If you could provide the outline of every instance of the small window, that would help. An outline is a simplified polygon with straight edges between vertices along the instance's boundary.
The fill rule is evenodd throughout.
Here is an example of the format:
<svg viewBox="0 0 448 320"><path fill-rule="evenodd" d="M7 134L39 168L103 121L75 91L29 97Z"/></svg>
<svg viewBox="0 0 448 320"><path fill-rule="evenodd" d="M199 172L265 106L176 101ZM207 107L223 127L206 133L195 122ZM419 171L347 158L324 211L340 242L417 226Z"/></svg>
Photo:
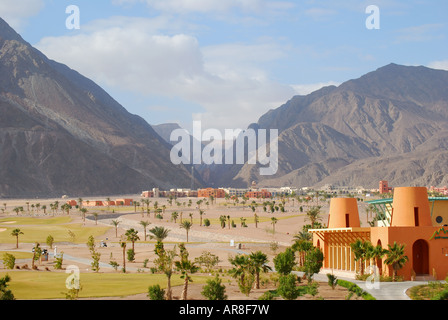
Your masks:
<svg viewBox="0 0 448 320"><path fill-rule="evenodd" d="M345 214L346 226L346 228L349 228L349 214Z"/></svg>
<svg viewBox="0 0 448 320"><path fill-rule="evenodd" d="M415 207L414 210L414 214L415 226L419 226L419 222L418 207Z"/></svg>
<svg viewBox="0 0 448 320"><path fill-rule="evenodd" d="M436 218L436 222L438 223L442 223L443 222L443 218L441 216L437 216Z"/></svg>

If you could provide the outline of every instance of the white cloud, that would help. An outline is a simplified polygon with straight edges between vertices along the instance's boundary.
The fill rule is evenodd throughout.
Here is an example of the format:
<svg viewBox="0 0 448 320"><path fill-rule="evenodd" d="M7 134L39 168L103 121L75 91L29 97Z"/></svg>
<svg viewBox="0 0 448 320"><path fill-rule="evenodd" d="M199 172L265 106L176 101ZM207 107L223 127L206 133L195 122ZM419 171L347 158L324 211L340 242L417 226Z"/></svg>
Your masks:
<svg viewBox="0 0 448 320"><path fill-rule="evenodd" d="M448 71L448 60L443 60L441 61L435 61L428 64L428 67L431 68L435 69L444 70Z"/></svg>
<svg viewBox="0 0 448 320"><path fill-rule="evenodd" d="M145 3L150 7L164 12L185 14L194 12L203 13L224 13L229 11L234 8L242 10L246 12L259 12L262 10L283 10L291 8L294 4L288 1L249 0L162 0L164 1L156 0L113 0L114 4L119 5L134 4L138 2Z"/></svg>
<svg viewBox="0 0 448 320"><path fill-rule="evenodd" d="M41 11L44 6L43 0L1 0L0 3L0 17L4 19L8 24L18 32L22 30L26 23L26 19L37 14Z"/></svg>
<svg viewBox="0 0 448 320"><path fill-rule="evenodd" d="M302 95L306 95L318 90L324 87L329 86L338 86L341 84L333 81L329 81L329 82L322 83L306 84L300 84L294 85L292 86L297 94Z"/></svg>
<svg viewBox="0 0 448 320"><path fill-rule="evenodd" d="M191 117L201 117L204 128L244 128L271 108L280 106L295 93L292 87L270 81L268 72L264 69L264 65L283 56L282 49L271 43L241 44L225 44L202 48L195 37L180 33L165 36L156 30L162 29L165 22L148 19L138 19L114 17L113 23L104 19L82 27L82 33L73 36L49 37L43 39L35 46L50 58L65 64L104 86L135 92L141 95L146 95L150 99L151 95L164 96L168 98L178 97L180 101L185 101L201 106L205 111L199 115L193 113Z"/></svg>

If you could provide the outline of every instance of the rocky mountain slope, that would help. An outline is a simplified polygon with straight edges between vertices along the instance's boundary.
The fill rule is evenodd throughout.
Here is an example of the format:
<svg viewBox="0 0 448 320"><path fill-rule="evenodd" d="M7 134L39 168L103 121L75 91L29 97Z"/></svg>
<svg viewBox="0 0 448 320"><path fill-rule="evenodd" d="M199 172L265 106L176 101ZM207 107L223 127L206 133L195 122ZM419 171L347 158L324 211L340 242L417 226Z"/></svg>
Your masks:
<svg viewBox="0 0 448 320"><path fill-rule="evenodd" d="M448 179L445 175L448 162L448 152L446 147L448 135L448 72L421 67L411 67L391 64L356 79L345 82L338 87L332 86L323 88L306 96L296 96L277 109L269 111L250 127L256 129L279 129L279 170L275 176L259 176L258 171L259 165L249 165L215 168L210 175L210 181L220 185L246 186L253 180L258 181L260 186L322 186L326 184L377 187L379 180L386 179L394 186L405 185L448 185Z"/></svg>
<svg viewBox="0 0 448 320"><path fill-rule="evenodd" d="M68 194L73 196L130 193L138 193L145 189L154 187L167 188L175 186L182 187L190 187L191 180L189 170L182 166L176 166L171 163L169 155L171 146L162 139L147 122L140 117L129 113L102 89L92 81L66 66L50 60L22 39L5 21L0 19L0 197L32 197L57 196Z"/></svg>

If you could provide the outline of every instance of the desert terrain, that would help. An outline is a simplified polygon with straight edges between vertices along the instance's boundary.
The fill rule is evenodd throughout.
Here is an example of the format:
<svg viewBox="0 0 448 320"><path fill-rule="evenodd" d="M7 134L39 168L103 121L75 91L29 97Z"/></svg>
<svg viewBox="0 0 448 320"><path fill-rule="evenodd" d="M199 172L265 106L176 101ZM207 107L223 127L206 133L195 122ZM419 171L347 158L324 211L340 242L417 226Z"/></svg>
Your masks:
<svg viewBox="0 0 448 320"><path fill-rule="evenodd" d="M0 219L10 218L0 224L0 232L6 232L7 228L21 228L20 224L13 220L14 217L33 217L41 222L55 217L70 216L70 224L93 228L101 228L108 227L105 232L95 237L97 249L101 254L100 265L100 273L121 272L113 269L109 262L115 259L121 266L123 251L118 243L128 229L133 228L138 231L139 240L135 244L135 262L126 262L126 271L130 273L145 272L149 273L156 256L154 252L155 240L150 239L150 229L156 226L162 226L170 230L168 236L163 242L166 248L170 249L184 242L192 260L207 251L219 257L220 263L214 268L223 271L232 268L228 258L240 254L261 251L268 256L270 267L275 256L293 244L294 237L309 221L306 214L308 208L315 205L321 206L321 215L319 221L325 225L328 218L329 201L313 200L302 204L287 198L284 205L285 212L277 211L273 213L263 211L262 200L255 200L257 204L255 212L260 220L255 226L254 213L250 207L252 199L245 204L234 204L232 200L218 199L212 204L206 205L204 201L198 209L197 198L192 198L191 206L187 206L189 198L179 198L180 206L174 203L170 205L167 198L150 198L149 215L139 195L109 196L111 200L118 198L129 198L140 202L141 206L132 206L86 207L88 211L84 220L79 209L73 207L68 214L59 210L50 210L50 204L56 201L62 204L71 199L20 199L0 201L0 205L4 210L0 215ZM50 270L54 272L64 272L54 270L53 253L64 252L64 266L75 265L83 272L91 272L91 255L86 243L55 240L52 250L45 243L41 243L41 248L47 248L50 254L48 261L35 262L39 270ZM236 280L226 275L223 282L226 286L226 292L229 300L239 300L256 299L268 290L275 289L275 283L269 280L272 275L266 273L261 289L253 290L248 297L239 291ZM320 283L318 296L327 299L344 299L348 291L343 288L332 289L325 283ZM31 252L33 247L31 242L22 243L19 236L19 249L16 249L16 242L0 243L0 251L14 251ZM203 285L194 283L189 284L188 299L195 300L205 299L201 294ZM114 299L147 300L147 291L136 295L114 297L113 295L95 299ZM180 212L183 220L191 220L193 224L188 234L188 243L186 230L180 227ZM156 200L160 209L164 205L163 219L155 218L153 207ZM223 215L229 216L234 225L229 227L228 222L223 229L218 218ZM359 207L362 226L367 224L364 209L364 204L361 200ZM178 300L183 287L173 287L173 298ZM203 210L202 225L207 218L211 222L210 226L200 225L199 210ZM31 265L31 259L17 260L16 265L22 266L26 264ZM147 238L144 242L144 231L140 221L150 222L146 229ZM28 211L27 205L40 203L40 207ZM175 211L179 213L178 221L173 221L171 214ZM19 205L25 210L18 214L12 210ZM112 224L112 220L120 221L116 230ZM245 219L246 227L241 226L241 218ZM271 221L272 216L277 219L275 226ZM100 242L105 242L108 247L100 247ZM4 266L0 260L0 271L4 271ZM43 213L42 205L47 206L46 213ZM128 240L127 249L131 248L132 244ZM92 198L91 201L105 199ZM305 296L298 299L311 299ZM98 213L96 220L93 213Z"/></svg>

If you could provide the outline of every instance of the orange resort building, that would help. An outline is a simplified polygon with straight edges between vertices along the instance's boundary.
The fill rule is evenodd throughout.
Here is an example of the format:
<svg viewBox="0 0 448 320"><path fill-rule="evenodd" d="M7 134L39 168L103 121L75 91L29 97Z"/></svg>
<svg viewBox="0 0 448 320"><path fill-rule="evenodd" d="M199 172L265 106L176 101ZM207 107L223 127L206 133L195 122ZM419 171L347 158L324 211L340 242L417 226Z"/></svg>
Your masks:
<svg viewBox="0 0 448 320"><path fill-rule="evenodd" d="M213 196L215 198L224 198L225 196L225 191L222 189L207 188L205 189L199 189L198 192L198 198L208 198L211 196Z"/></svg>
<svg viewBox="0 0 448 320"><path fill-rule="evenodd" d="M133 199L117 199L115 201L111 201L91 200L84 200L82 203L83 206L88 207L107 206L132 206L133 204Z"/></svg>
<svg viewBox="0 0 448 320"><path fill-rule="evenodd" d="M324 264L322 268L356 273L359 269L359 261L355 261L350 245L358 239L370 241L373 246L381 245L385 249L394 244L405 245L404 253L409 259L402 269L398 270L397 275L403 277L404 280L410 280L416 277L431 276L438 280L444 280L448 275L448 229L447 224L448 220L446 208L448 201L430 201L427 194L427 187L402 187L394 189L394 194L390 209L390 216L389 223L374 227L361 227L356 198L335 198L331 200L327 229L315 229L309 230L313 235L313 245L321 249L324 254ZM385 265L385 256L382 260L374 261L365 261L365 271L379 271L384 275L392 276L392 266ZM430 214L446 219L444 224L436 221ZM439 204L437 209L435 203Z"/></svg>
<svg viewBox="0 0 448 320"><path fill-rule="evenodd" d="M271 198L272 194L268 190L264 189L260 190L253 190L246 193L245 196L248 198L259 198L263 199L267 198Z"/></svg>

